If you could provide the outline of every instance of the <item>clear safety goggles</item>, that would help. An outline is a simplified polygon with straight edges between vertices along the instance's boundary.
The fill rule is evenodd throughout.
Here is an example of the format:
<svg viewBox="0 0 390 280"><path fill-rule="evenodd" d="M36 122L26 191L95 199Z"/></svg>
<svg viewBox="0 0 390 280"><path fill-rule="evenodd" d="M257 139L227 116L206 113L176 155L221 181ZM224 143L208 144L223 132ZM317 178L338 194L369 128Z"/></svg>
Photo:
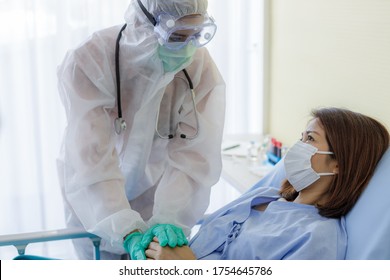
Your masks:
<svg viewBox="0 0 390 280"><path fill-rule="evenodd" d="M201 47L205 45L212 40L216 32L217 27L212 17L210 17L206 14L199 16L203 19L201 23L197 24L189 24L179 19L174 19L171 15L163 14L157 17L156 24L154 28L155 33L157 34L159 43L169 49L176 50L180 49L184 47L191 41L195 47Z"/></svg>

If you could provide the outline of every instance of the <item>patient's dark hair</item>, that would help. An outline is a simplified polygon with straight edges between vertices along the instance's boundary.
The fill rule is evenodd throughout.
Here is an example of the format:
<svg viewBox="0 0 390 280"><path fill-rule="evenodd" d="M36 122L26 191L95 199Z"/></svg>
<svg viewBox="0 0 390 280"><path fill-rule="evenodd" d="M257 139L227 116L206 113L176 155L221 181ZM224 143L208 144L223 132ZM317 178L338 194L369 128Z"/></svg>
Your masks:
<svg viewBox="0 0 390 280"><path fill-rule="evenodd" d="M333 180L329 189L327 200L315 206L319 209L319 215L331 218L337 218L347 214L354 205L372 177L377 164L389 146L389 132L380 122L368 116L345 109L331 107L318 109L312 111L312 117L318 119L320 124L324 130L329 147L334 154L330 156L338 161L338 174L334 176ZM282 186L280 193L286 199L290 201L295 199L298 194L286 180Z"/></svg>

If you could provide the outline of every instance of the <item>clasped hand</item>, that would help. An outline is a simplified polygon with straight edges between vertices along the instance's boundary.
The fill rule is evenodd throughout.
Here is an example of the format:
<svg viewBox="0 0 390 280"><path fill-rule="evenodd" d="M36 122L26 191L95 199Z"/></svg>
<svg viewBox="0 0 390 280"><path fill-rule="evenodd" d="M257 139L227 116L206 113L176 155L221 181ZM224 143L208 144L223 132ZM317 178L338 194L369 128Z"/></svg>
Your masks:
<svg viewBox="0 0 390 280"><path fill-rule="evenodd" d="M134 232L127 236L123 244L124 248L129 254L132 260L146 260L145 250L153 240L155 236L162 247L168 246L172 248L178 246L180 247L189 243L183 232L181 228L178 227L171 224L156 224L150 228L143 234L139 232Z"/></svg>
<svg viewBox="0 0 390 280"><path fill-rule="evenodd" d="M192 251L189 246L183 246L179 247L179 246L172 248L168 246L162 247L159 243L157 238L154 238L152 242L149 245L145 252L146 256L148 260L195 260L196 258L195 254Z"/></svg>

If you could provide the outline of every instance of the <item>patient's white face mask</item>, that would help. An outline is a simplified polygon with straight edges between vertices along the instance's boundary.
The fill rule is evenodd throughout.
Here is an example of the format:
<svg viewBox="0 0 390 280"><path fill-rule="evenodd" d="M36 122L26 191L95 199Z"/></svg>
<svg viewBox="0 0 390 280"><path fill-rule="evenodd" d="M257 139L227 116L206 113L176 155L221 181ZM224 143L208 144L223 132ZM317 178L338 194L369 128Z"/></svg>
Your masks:
<svg viewBox="0 0 390 280"><path fill-rule="evenodd" d="M287 153L284 159L284 163L286 174L287 179L291 184L294 188L298 192L307 187L316 181L321 177L319 176L335 175L335 173L318 173L314 171L311 165L311 157L315 154L333 154L333 152L325 151L320 151L315 147L300 141L299 141L291 147Z"/></svg>

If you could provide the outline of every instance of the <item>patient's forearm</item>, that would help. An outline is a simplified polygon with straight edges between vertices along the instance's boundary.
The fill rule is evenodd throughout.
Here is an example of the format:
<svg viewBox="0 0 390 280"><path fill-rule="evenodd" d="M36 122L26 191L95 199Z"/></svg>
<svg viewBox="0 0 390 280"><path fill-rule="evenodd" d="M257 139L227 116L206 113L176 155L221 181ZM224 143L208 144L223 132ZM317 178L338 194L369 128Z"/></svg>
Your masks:
<svg viewBox="0 0 390 280"><path fill-rule="evenodd" d="M160 246L158 242L152 241L154 242L151 242L148 248L145 252L146 256L148 259L157 260L195 260L196 258L194 254L191 249L187 246L178 247L172 248L168 246L164 247Z"/></svg>

